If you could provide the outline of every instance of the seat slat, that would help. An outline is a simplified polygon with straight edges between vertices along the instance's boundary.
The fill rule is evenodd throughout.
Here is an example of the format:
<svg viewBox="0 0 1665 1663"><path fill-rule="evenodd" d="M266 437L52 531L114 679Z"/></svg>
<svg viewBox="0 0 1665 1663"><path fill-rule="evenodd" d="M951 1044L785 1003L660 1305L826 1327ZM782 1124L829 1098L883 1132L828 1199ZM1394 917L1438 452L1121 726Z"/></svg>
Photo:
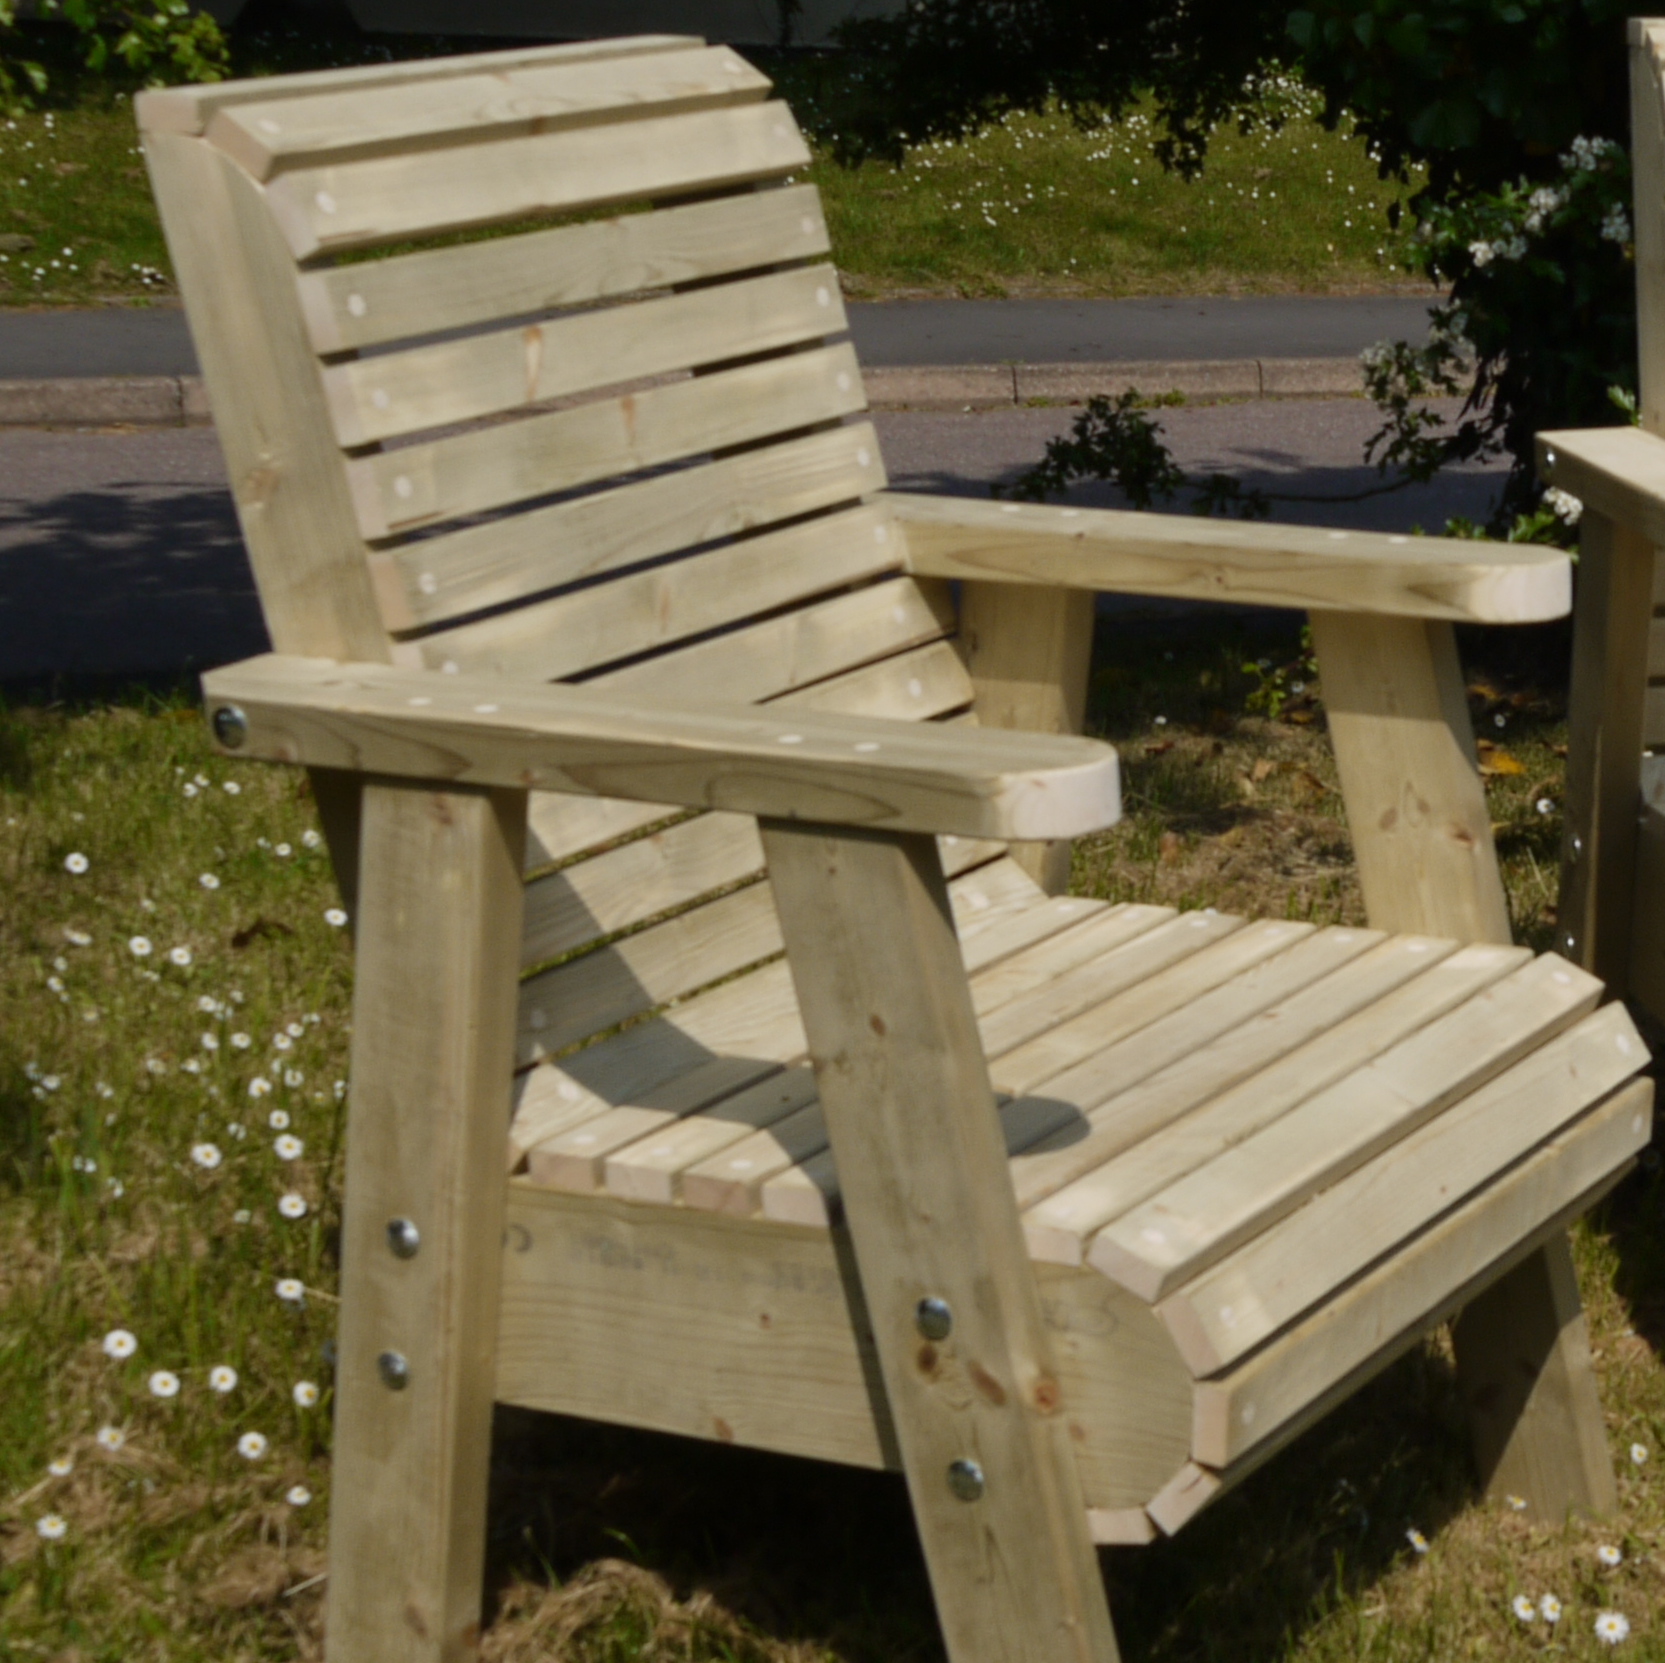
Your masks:
<svg viewBox="0 0 1665 1663"><path fill-rule="evenodd" d="M809 165L810 153L784 104L773 102L500 141L487 151L476 145L282 173L265 188L274 217L296 259L366 248L420 236L434 236L536 216L573 212L641 199L693 194L772 181Z"/></svg>
<svg viewBox="0 0 1665 1663"><path fill-rule="evenodd" d="M743 540L428 635L416 645L421 661L430 666L538 680L570 679L598 667L741 622L899 569L898 552L882 508L859 507Z"/></svg>
<svg viewBox="0 0 1665 1663"><path fill-rule="evenodd" d="M1123 1151L1031 1207L1025 1221L1037 1257L1080 1263L1083 1238L1486 988L1530 959L1528 950L1479 943L1451 952L1452 944L1419 937L1393 937L1357 962L1125 1093L1119 1093L1091 1111L1092 1139L1102 1124L1111 1128L1109 1144ZM1162 1129L1129 1144L1127 1123L1147 1124L1154 1114L1166 1118ZM1037 1148L1025 1163L1042 1167L1048 1152Z"/></svg>
<svg viewBox="0 0 1665 1663"><path fill-rule="evenodd" d="M1223 1467L1253 1451L1367 1363L1379 1359L1383 1344L1402 1334L1411 1342L1435 1320L1461 1304L1479 1273L1494 1272L1500 1258L1517 1258L1550 1227L1564 1229L1624 1174L1651 1121L1651 1081L1631 1081L1453 1211L1303 1321L1285 1331L1220 1381L1200 1384L1193 1399L1193 1456L1210 1466Z"/></svg>
<svg viewBox="0 0 1665 1663"><path fill-rule="evenodd" d="M1529 963L1118 1218L1092 1238L1090 1261L1141 1297L1156 1301L1363 1164L1567 1029L1595 1006L1602 984L1552 955Z"/></svg>
<svg viewBox="0 0 1665 1663"><path fill-rule="evenodd" d="M825 256L831 249L818 194L811 185L795 185L593 221L300 273L297 284L313 347L319 354L335 354L659 288L690 284L767 266Z"/></svg>
<svg viewBox="0 0 1665 1663"><path fill-rule="evenodd" d="M975 691L959 654L948 641L939 640L790 693L774 702L790 708L925 721L971 705Z"/></svg>
<svg viewBox="0 0 1665 1663"><path fill-rule="evenodd" d="M853 349L838 345L479 429L350 461L346 467L362 532L370 540L669 463L708 451L748 444L857 413L864 403Z"/></svg>
<svg viewBox="0 0 1665 1663"><path fill-rule="evenodd" d="M586 310L543 321L341 363L324 369L324 384L338 440L344 447L359 447L621 384L797 346L845 330L847 324L833 267L818 265L741 279L608 308Z"/></svg>
<svg viewBox="0 0 1665 1663"><path fill-rule="evenodd" d="M335 164L528 134L560 131L644 115L668 115L762 100L772 83L736 53L722 46L660 51L645 59L608 57L506 66L489 73L476 70L429 81L273 96L221 109L209 122L204 136L262 182L280 170Z"/></svg>
<svg viewBox="0 0 1665 1663"><path fill-rule="evenodd" d="M1399 1143L1389 1154L1360 1167L1165 1299L1157 1308L1189 1365L1199 1377L1225 1369L1515 1161L1558 1132L1585 1109L1630 1078L1646 1052L1623 1006L1615 1001L1528 1055ZM1646 1138L1646 1117L1641 1117L1636 1146Z"/></svg>

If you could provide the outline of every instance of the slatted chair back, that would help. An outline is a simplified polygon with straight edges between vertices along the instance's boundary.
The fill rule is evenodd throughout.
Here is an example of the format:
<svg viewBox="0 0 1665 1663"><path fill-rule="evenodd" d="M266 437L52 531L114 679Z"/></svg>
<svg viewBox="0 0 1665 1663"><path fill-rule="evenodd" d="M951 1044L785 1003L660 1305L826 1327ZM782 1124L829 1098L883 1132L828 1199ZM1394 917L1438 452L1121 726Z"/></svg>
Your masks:
<svg viewBox="0 0 1665 1663"><path fill-rule="evenodd" d="M137 103L148 158L273 643L281 651L608 686L652 701L696 696L925 719L965 711L973 688L947 637L953 617L945 592L904 574L901 539L875 495L885 482L847 327L817 191L793 179L811 159L796 123L763 76L731 50L676 36L646 38L145 94ZM698 815L644 837L671 809L534 794L524 967L535 972L522 997L521 1062L549 1056L782 949L754 822L738 815ZM949 852L952 871L999 853L989 846Z"/></svg>

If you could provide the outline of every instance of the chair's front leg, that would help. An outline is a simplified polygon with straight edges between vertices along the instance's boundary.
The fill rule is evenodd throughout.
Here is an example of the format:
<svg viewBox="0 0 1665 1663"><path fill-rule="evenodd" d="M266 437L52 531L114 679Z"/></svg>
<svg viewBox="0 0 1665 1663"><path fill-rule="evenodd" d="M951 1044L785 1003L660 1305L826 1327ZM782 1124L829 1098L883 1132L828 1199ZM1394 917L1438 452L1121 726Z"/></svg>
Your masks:
<svg viewBox="0 0 1665 1663"><path fill-rule="evenodd" d="M949 1656L957 1663L1112 1663L1117 1652L1071 1445L1068 1404L1061 1401L934 838L767 821L764 846L833 1149L845 1214Z"/></svg>
<svg viewBox="0 0 1665 1663"><path fill-rule="evenodd" d="M475 1654L479 1636L487 1484L521 913L525 793L370 783L364 789L333 1464L326 1654L331 1663L456 1663Z"/></svg>

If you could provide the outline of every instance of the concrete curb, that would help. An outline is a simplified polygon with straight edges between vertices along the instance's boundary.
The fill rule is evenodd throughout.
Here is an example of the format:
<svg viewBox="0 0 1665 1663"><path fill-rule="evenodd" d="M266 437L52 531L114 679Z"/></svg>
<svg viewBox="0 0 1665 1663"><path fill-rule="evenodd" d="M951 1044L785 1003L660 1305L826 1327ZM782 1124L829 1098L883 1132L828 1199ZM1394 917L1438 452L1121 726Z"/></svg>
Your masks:
<svg viewBox="0 0 1665 1663"><path fill-rule="evenodd" d="M1361 368L1355 358L1322 358L896 367L874 367L863 373L872 409L960 410L1021 406L1033 403L1081 404L1090 396L1136 390L1153 398L1170 393L1200 399L1358 396L1363 392ZM124 376L0 380L0 426L202 425L210 420L206 394L198 376Z"/></svg>

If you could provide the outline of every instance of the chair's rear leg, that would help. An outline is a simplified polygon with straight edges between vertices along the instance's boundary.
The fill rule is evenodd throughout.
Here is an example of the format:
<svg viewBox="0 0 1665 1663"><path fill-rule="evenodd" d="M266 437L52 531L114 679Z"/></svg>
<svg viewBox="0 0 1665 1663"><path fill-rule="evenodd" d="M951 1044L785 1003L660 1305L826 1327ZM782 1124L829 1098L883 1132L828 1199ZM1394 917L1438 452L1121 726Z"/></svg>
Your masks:
<svg viewBox="0 0 1665 1663"><path fill-rule="evenodd" d="M326 1654L331 1663L452 1663L473 1656L478 1640L510 1090L521 919L525 794L373 783L364 789L332 1486Z"/></svg>
<svg viewBox="0 0 1665 1663"><path fill-rule="evenodd" d="M1587 1328L1567 1238L1562 1234L1522 1262L1465 1309L1453 1329L1460 1388L1468 1411L1482 1484L1488 1494L1521 1496L1538 1517L1559 1524L1571 1508L1601 1514L1616 1506L1616 1489L1590 1353Z"/></svg>
<svg viewBox="0 0 1665 1663"><path fill-rule="evenodd" d="M854 1253L949 1656L956 1663L1114 1663L1116 1647L1071 1445L1068 1404L1060 1399L934 838L765 823L765 848L834 1152Z"/></svg>

